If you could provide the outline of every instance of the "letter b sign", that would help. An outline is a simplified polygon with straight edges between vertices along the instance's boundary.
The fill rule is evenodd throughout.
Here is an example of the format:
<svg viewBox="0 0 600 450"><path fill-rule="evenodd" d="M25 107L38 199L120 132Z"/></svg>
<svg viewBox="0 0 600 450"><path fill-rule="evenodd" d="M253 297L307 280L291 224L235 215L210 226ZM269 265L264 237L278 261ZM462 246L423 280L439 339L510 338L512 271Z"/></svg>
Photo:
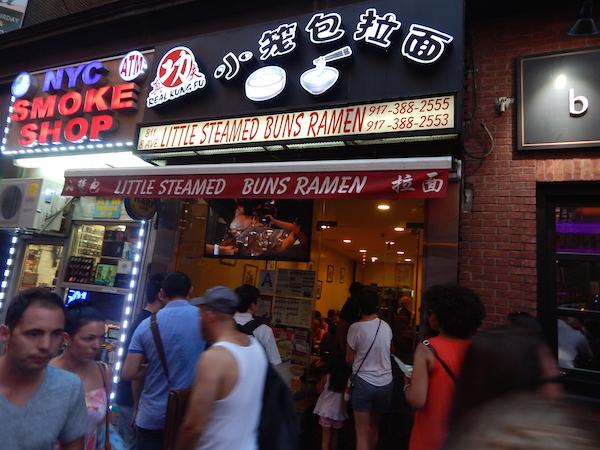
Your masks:
<svg viewBox="0 0 600 450"><path fill-rule="evenodd" d="M586 97L580 95L580 96L575 97L574 93L574 89L570 88L568 92L569 98L569 112L571 116L580 116L584 114L588 109L589 103ZM577 109L577 103L580 103L580 109Z"/></svg>

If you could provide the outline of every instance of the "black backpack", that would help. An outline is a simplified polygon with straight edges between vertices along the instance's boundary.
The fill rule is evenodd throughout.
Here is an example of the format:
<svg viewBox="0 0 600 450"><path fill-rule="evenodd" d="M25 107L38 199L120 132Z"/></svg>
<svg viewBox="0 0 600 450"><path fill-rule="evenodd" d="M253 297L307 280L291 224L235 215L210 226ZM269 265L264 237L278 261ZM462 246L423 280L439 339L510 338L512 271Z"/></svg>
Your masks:
<svg viewBox="0 0 600 450"><path fill-rule="evenodd" d="M258 438L259 450L295 450L298 448L300 432L299 431L299 416L294 404L290 390L284 381L271 364L268 364L263 397L263 404L259 423Z"/></svg>
<svg viewBox="0 0 600 450"><path fill-rule="evenodd" d="M243 325L237 324L236 324L239 331L248 335L253 335L254 330L259 327L262 323L254 319L253 319Z"/></svg>
<svg viewBox="0 0 600 450"><path fill-rule="evenodd" d="M265 380L263 398L263 404L259 423L258 438L259 450L296 450L299 442L299 418L289 388L271 364L268 364ZM253 319L242 326L237 324L238 330L251 336L255 329L263 323Z"/></svg>

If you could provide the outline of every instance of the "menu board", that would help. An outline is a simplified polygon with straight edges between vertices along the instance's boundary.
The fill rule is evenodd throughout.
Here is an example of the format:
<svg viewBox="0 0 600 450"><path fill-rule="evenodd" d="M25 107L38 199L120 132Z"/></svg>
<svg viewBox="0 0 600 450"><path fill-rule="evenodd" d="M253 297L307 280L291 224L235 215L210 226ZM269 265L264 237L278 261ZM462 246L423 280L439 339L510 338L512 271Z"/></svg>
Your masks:
<svg viewBox="0 0 600 450"><path fill-rule="evenodd" d="M275 298L273 316L273 322L282 325L305 328L306 329L310 329L311 327L313 311L313 300L294 297L286 297L276 296Z"/></svg>
<svg viewBox="0 0 600 450"><path fill-rule="evenodd" d="M316 273L315 271L294 270L286 269L281 269L277 271L276 295L281 296L293 297L312 298L314 297L314 292Z"/></svg>
<svg viewBox="0 0 600 450"><path fill-rule="evenodd" d="M269 295L264 295L260 293L257 308L254 314L254 319L267 324L270 324L271 320L271 307L273 299L273 296Z"/></svg>
<svg viewBox="0 0 600 450"><path fill-rule="evenodd" d="M283 362L277 366L277 370L289 384L292 390L300 390L302 383L300 378L305 373L310 359L311 351L309 336L312 324L316 273L311 271L284 269L277 269L275 279L275 286L269 286L275 294L272 298L272 312L271 322L280 355ZM265 272L265 276L273 271L260 271Z"/></svg>

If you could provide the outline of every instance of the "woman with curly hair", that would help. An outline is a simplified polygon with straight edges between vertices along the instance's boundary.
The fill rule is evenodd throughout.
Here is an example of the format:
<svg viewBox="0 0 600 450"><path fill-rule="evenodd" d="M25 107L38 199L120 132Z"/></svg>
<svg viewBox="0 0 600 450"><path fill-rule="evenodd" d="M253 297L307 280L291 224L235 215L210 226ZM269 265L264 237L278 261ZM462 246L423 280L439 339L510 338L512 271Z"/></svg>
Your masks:
<svg viewBox="0 0 600 450"><path fill-rule="evenodd" d="M457 286L446 286L436 285L426 291L423 296L423 305L427 308L429 325L439 335L417 345L414 356L412 378L405 378L404 390L408 404L416 410L408 450L433 450L441 448L447 436L448 419L456 386L456 379L460 372L462 363L472 335L477 331L485 315L484 306L479 296L468 288Z"/></svg>

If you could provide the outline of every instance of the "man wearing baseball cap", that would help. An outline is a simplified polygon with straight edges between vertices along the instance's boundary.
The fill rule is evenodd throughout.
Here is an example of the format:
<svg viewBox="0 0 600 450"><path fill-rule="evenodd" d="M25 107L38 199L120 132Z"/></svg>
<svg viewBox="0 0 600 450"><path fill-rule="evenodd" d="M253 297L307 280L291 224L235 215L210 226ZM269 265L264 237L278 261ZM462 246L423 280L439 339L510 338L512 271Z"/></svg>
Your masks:
<svg viewBox="0 0 600 450"><path fill-rule="evenodd" d="M196 368L196 388L192 394L185 420L180 430L180 437L178 449L219 450L258 449L258 428L261 410L265 377L268 363L264 350L261 345L254 337L238 331L233 316L240 302L238 295L232 290L223 286L216 286L206 291L203 297L192 300L201 308L200 323L204 339L215 343L201 355Z"/></svg>

